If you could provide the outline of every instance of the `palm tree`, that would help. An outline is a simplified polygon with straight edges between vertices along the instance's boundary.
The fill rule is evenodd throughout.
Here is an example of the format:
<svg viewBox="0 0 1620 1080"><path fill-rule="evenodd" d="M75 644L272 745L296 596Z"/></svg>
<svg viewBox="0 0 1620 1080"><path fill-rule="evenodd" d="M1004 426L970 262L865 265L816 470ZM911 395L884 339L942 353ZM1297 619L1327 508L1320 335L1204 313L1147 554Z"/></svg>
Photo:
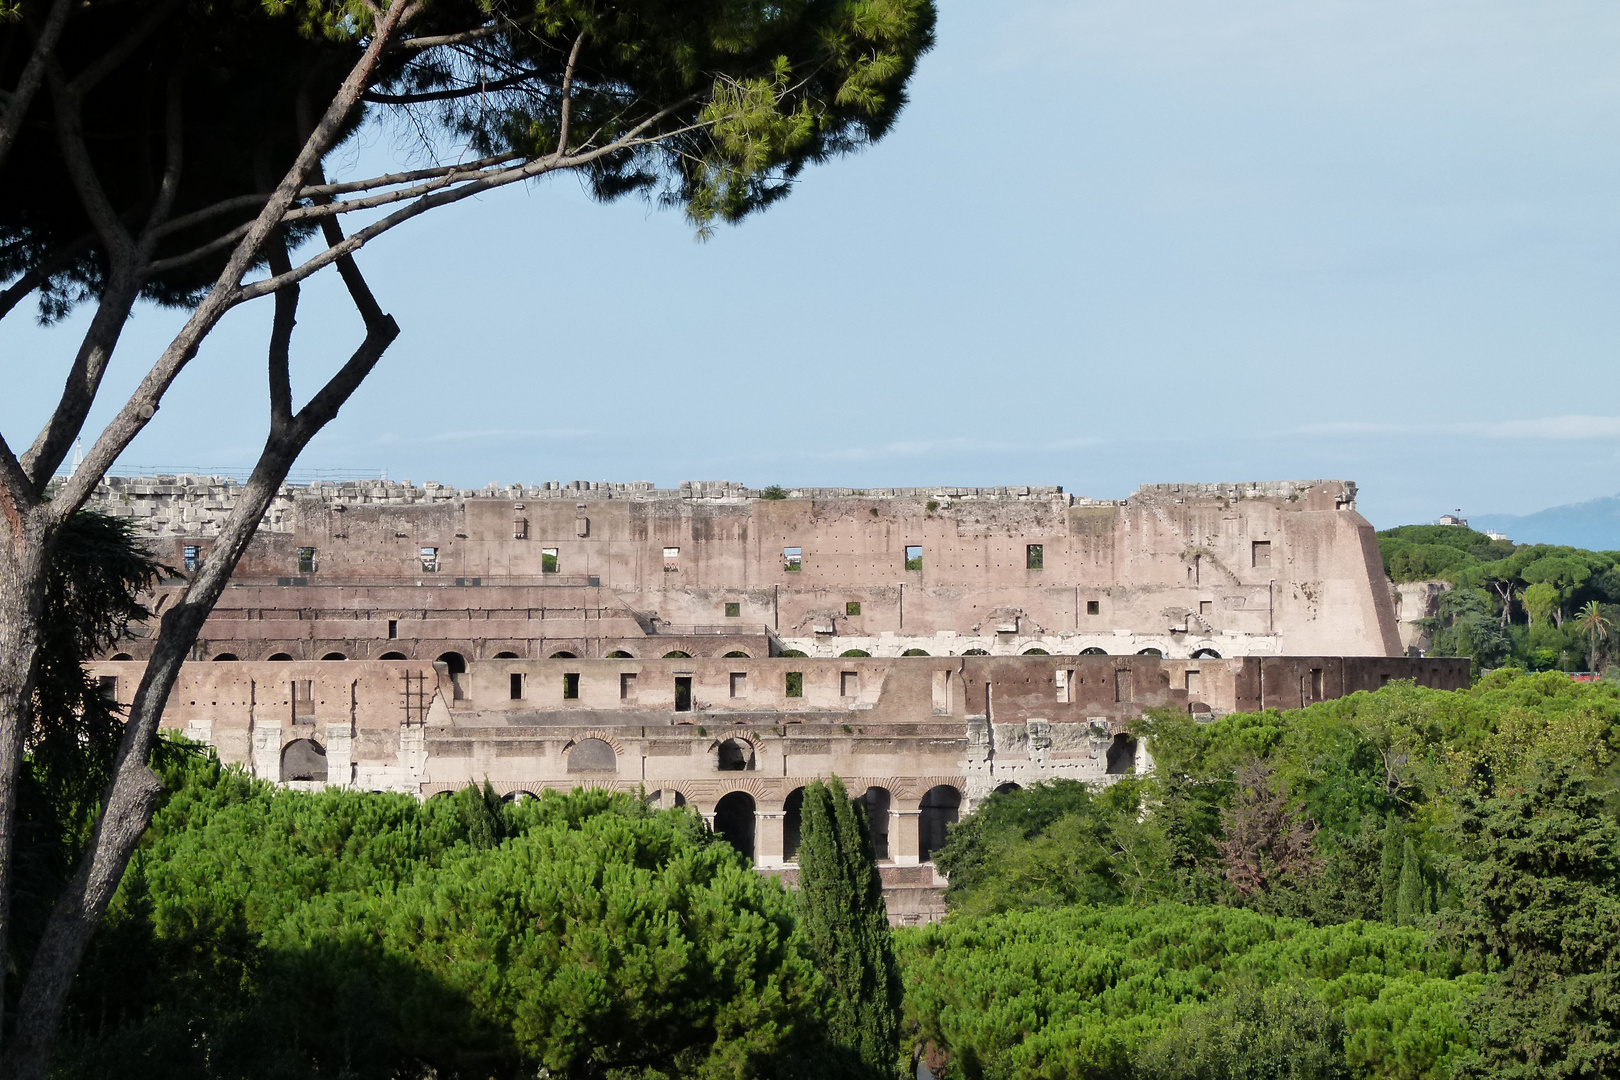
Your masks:
<svg viewBox="0 0 1620 1080"><path fill-rule="evenodd" d="M1609 622L1604 617L1600 606L1596 600L1588 602L1579 612L1576 619L1577 628L1587 637L1589 644L1589 665L1592 670L1599 670L1601 666L1598 661L1598 653L1599 643L1607 638L1609 633Z"/></svg>

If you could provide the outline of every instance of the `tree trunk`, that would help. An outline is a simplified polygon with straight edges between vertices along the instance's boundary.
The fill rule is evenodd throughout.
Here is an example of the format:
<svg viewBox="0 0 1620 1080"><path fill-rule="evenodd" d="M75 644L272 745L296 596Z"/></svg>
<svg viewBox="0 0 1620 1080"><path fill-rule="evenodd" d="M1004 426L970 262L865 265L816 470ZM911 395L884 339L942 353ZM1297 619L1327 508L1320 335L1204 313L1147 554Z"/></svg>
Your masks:
<svg viewBox="0 0 1620 1080"><path fill-rule="evenodd" d="M33 698L37 675L36 665L44 603L48 550L47 537L36 514L19 514L8 500L6 520L0 530L0 1002L3 997L11 922L12 870L20 770L32 718Z"/></svg>

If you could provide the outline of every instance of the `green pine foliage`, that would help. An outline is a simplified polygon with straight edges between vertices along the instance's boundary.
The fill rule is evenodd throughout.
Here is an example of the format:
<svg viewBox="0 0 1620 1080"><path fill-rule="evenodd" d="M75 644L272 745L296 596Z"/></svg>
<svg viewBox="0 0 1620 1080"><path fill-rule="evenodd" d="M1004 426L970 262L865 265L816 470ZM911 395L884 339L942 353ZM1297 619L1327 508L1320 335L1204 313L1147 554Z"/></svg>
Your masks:
<svg viewBox="0 0 1620 1080"><path fill-rule="evenodd" d="M1409 837L1404 840L1402 867L1398 888L1395 921L1401 925L1412 925L1419 922L1428 909L1428 892L1421 863L1414 843Z"/></svg>
<svg viewBox="0 0 1620 1080"><path fill-rule="evenodd" d="M1381 898L1380 912L1383 921L1393 923L1397 921L1397 907L1406 848L1408 843L1403 823L1395 810L1388 811L1381 846L1380 894Z"/></svg>
<svg viewBox="0 0 1620 1080"><path fill-rule="evenodd" d="M833 1049L816 1070L820 1076L897 1080L901 1072L899 1031L902 985L865 817L851 801L838 777L826 782L814 781L804 789L799 852L799 908L806 951L824 981L827 1032Z"/></svg>
<svg viewBox="0 0 1620 1080"><path fill-rule="evenodd" d="M776 881L761 876L689 811L651 812L629 795L584 790L503 806L476 789L422 803L408 797L333 791L315 795L278 791L210 762L171 771L177 790L159 813L79 980L62 1066L63 1076L264 1077L331 1075L379 1078L560 1076L642 1078L776 1076L818 1040L816 974L795 946L793 899Z"/></svg>
<svg viewBox="0 0 1620 1080"><path fill-rule="evenodd" d="M1453 830L1460 847L1451 872L1463 903L1451 922L1451 936L1501 976L1470 1007L1467 1014L1478 1032L1478 1049L1455 1072L1459 1080L1490 1077L1505 1080L1620 1075L1620 830L1598 787L1564 761L1555 760L1529 774L1522 785L1485 799L1466 798Z"/></svg>
<svg viewBox="0 0 1620 1080"><path fill-rule="evenodd" d="M1319 997L1296 983L1264 988L1240 982L1210 1007L1189 1014L1163 1035L1145 1045L1135 1057L1135 1074L1142 1080L1246 1080L1254 1076L1286 1080L1345 1080L1352 1075L1346 1062L1343 1019Z"/></svg>

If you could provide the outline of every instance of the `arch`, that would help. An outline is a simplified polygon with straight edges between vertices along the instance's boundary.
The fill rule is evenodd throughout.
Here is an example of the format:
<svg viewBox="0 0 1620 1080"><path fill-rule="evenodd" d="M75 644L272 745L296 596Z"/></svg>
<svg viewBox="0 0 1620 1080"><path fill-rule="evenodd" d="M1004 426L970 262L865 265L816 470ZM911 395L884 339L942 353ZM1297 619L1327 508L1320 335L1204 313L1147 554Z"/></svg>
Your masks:
<svg viewBox="0 0 1620 1080"><path fill-rule="evenodd" d="M446 664L448 671L451 675L463 674L467 671L466 659L460 652L450 651L444 653L437 657L437 661Z"/></svg>
<svg viewBox="0 0 1620 1080"><path fill-rule="evenodd" d="M931 655L926 651L921 649L913 648L905 651L900 655L907 657L927 657Z"/></svg>
<svg viewBox="0 0 1620 1080"><path fill-rule="evenodd" d="M1037 647L1033 647L1025 650L1022 654L1027 656L1040 655L1051 655L1048 651L1043 648Z"/></svg>
<svg viewBox="0 0 1620 1080"><path fill-rule="evenodd" d="M664 803L666 794L665 790L661 789L647 794L644 798L644 804L654 809L664 809ZM670 807L679 808L686 806L685 795L677 789L668 789L667 794L670 798Z"/></svg>
<svg viewBox="0 0 1620 1080"><path fill-rule="evenodd" d="M973 648L964 651L961 655L966 656L990 656L989 651L981 648Z"/></svg>
<svg viewBox="0 0 1620 1080"><path fill-rule="evenodd" d="M722 658L750 658L747 652L739 650L735 650L724 653Z"/></svg>
<svg viewBox="0 0 1620 1080"><path fill-rule="evenodd" d="M590 773L617 772L618 756L613 746L604 740L592 737L578 740L568 748L567 769L568 773Z"/></svg>
<svg viewBox="0 0 1620 1080"><path fill-rule="evenodd" d="M961 802L961 792L952 785L938 785L928 790L921 799L919 822L919 857L921 862L930 862L934 852L943 847L946 841L948 829L958 821Z"/></svg>
<svg viewBox="0 0 1620 1080"><path fill-rule="evenodd" d="M527 800L536 798L535 793L520 789L516 789L508 793L502 797L502 802L513 803L521 803Z"/></svg>
<svg viewBox="0 0 1620 1080"><path fill-rule="evenodd" d="M1154 647L1149 647L1138 651L1136 655L1141 656L1163 658L1163 651Z"/></svg>
<svg viewBox="0 0 1620 1080"><path fill-rule="evenodd" d="M493 658L496 659L516 659L520 658L517 653L510 651L502 651L495 654Z"/></svg>
<svg viewBox="0 0 1620 1080"><path fill-rule="evenodd" d="M1108 655L1105 649L1096 646L1092 646L1081 650L1078 655L1087 656L1104 656Z"/></svg>
<svg viewBox="0 0 1620 1080"><path fill-rule="evenodd" d="M403 653L396 651L391 651L383 654L377 659L382 660L405 660L409 658Z"/></svg>
<svg viewBox="0 0 1620 1080"><path fill-rule="evenodd" d="M1106 771L1108 775L1131 775L1136 773L1136 739L1129 734L1123 732L1115 735L1108 749L1106 758L1107 766Z"/></svg>
<svg viewBox="0 0 1620 1080"><path fill-rule="evenodd" d="M326 781L328 777L328 768L325 748L311 739L297 739L288 743L281 751L281 780L286 781Z"/></svg>
<svg viewBox="0 0 1620 1080"><path fill-rule="evenodd" d="M870 657L870 652L859 649L850 649L840 654L840 657L847 658L866 658Z"/></svg>
<svg viewBox="0 0 1620 1080"><path fill-rule="evenodd" d="M802 813L805 788L801 787L791 791L784 802L783 831L783 857L785 862L796 862L801 839Z"/></svg>
<svg viewBox="0 0 1620 1080"><path fill-rule="evenodd" d="M113 655L110 660L117 661L129 661L134 659L131 654L121 652Z"/></svg>
<svg viewBox="0 0 1620 1080"><path fill-rule="evenodd" d="M228 652L224 652L213 657L213 662L239 661L238 655Z"/></svg>
<svg viewBox="0 0 1620 1080"><path fill-rule="evenodd" d="M787 649L781 651L778 655L783 658L805 658L808 654L802 650L794 649Z"/></svg>
<svg viewBox="0 0 1620 1080"><path fill-rule="evenodd" d="M1008 794L1022 790L1021 785L1014 782L1006 782L999 785L993 790L993 794Z"/></svg>
<svg viewBox="0 0 1620 1080"><path fill-rule="evenodd" d="M349 658L343 653L335 651L325 654L320 658L324 661L343 661Z"/></svg>
<svg viewBox="0 0 1620 1080"><path fill-rule="evenodd" d="M753 771L756 763L754 746L748 740L737 738L729 738L718 743L716 747L716 758L717 768L721 771Z"/></svg>
<svg viewBox="0 0 1620 1080"><path fill-rule="evenodd" d="M277 652L267 657L267 661L286 662L292 661L292 656L284 652Z"/></svg>
<svg viewBox="0 0 1620 1080"><path fill-rule="evenodd" d="M690 654L684 651L678 650L673 650L663 655L663 659L691 659Z"/></svg>
<svg viewBox="0 0 1620 1080"><path fill-rule="evenodd" d="M576 654L570 651L564 650L560 650L551 654L550 659L573 659L577 658Z"/></svg>
<svg viewBox="0 0 1620 1080"><path fill-rule="evenodd" d="M626 659L633 658L632 654L622 649L616 649L606 654L606 658L619 659Z"/></svg>
<svg viewBox="0 0 1620 1080"><path fill-rule="evenodd" d="M886 788L871 786L855 801L860 804L866 815L871 846L875 860L889 859L889 814L892 803L891 793Z"/></svg>
<svg viewBox="0 0 1620 1080"><path fill-rule="evenodd" d="M714 816L714 831L730 843L750 861L754 862L755 828L755 801L751 795L742 791L733 791L722 797L716 805Z"/></svg>
<svg viewBox="0 0 1620 1080"><path fill-rule="evenodd" d="M1193 652L1191 658L1196 660L1209 659L1222 659L1221 654L1213 648L1203 648Z"/></svg>

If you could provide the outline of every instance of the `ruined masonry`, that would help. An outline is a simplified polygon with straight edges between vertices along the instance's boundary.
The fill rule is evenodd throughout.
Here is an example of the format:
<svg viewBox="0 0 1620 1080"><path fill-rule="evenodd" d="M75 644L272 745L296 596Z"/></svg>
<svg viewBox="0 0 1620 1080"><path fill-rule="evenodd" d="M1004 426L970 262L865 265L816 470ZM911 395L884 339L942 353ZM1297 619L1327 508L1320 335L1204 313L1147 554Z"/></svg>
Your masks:
<svg viewBox="0 0 1620 1080"><path fill-rule="evenodd" d="M1173 708L1201 717L1263 707L1294 707L1407 678L1442 689L1467 685L1467 661L1407 658L1371 526L1355 512L1355 484L1337 481L1145 486L1122 502L1077 498L1056 487L755 490L728 483L560 484L467 490L381 481L285 487L265 518L183 672L163 720L262 777L294 787L347 786L431 796L485 780L510 797L584 785L640 791L661 806L691 805L768 872L793 873L802 785L836 773L866 807L895 922L929 921L943 912L931 859L950 823L995 789L1058 777L1104 782L1151 766L1130 728L1146 708ZM139 522L164 560L194 570L232 506L238 487L218 477L109 478L92 506ZM108 691L128 699L150 644L137 636L95 667ZM151 601L161 610L185 584L165 581Z"/></svg>

